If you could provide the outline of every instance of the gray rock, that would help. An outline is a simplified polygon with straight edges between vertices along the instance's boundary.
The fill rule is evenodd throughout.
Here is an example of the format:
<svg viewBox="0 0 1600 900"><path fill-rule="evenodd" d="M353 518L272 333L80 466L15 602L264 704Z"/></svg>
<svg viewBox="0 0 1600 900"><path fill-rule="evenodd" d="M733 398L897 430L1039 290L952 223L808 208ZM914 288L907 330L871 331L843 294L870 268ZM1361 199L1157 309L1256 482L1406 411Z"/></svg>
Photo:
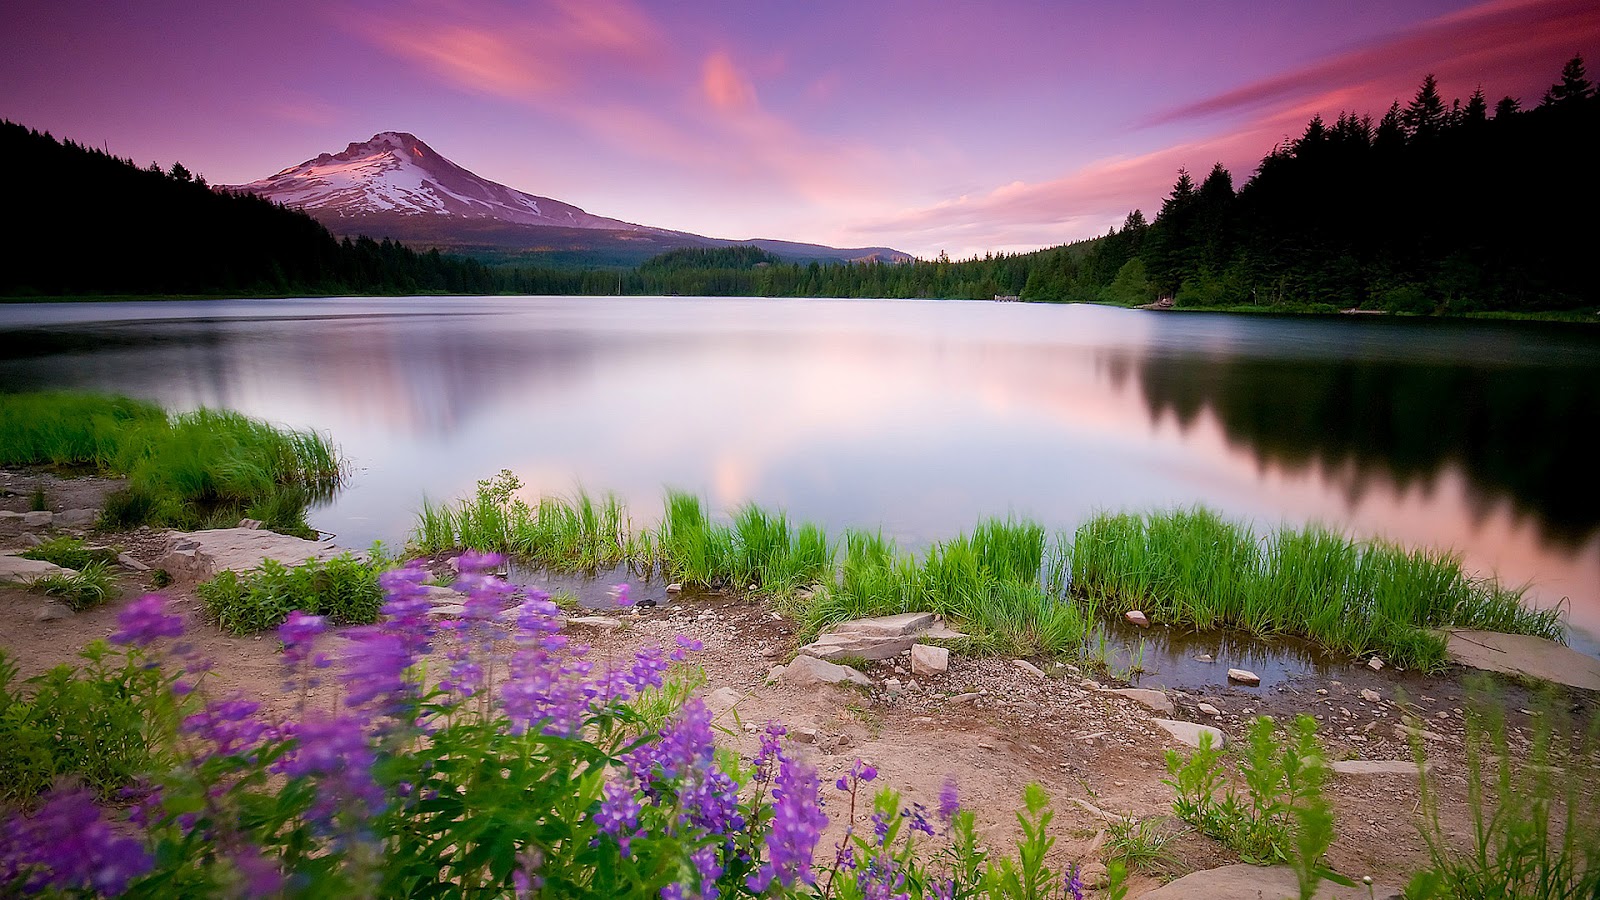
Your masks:
<svg viewBox="0 0 1600 900"><path fill-rule="evenodd" d="M569 618L566 624L588 627L603 630L614 630L620 628L623 624L621 620L605 616L583 616Z"/></svg>
<svg viewBox="0 0 1600 900"><path fill-rule="evenodd" d="M1144 612L1138 610L1129 610L1123 615L1126 621L1141 628L1148 628L1150 625L1150 621Z"/></svg>
<svg viewBox="0 0 1600 900"><path fill-rule="evenodd" d="M976 702L980 698L980 694L976 692L968 692L955 695L950 698L949 702L953 704L963 704Z"/></svg>
<svg viewBox="0 0 1600 900"><path fill-rule="evenodd" d="M429 601L436 606L443 605L462 605L467 599L467 595L448 587L436 585L424 585L422 588Z"/></svg>
<svg viewBox="0 0 1600 900"><path fill-rule="evenodd" d="M260 566L264 560L271 559L288 566L300 565L312 559L327 559L347 551L328 542L306 540L266 530L233 528L205 530L171 535L160 565L176 578L186 578L198 581L207 579L222 571L244 572Z"/></svg>
<svg viewBox="0 0 1600 900"><path fill-rule="evenodd" d="M1349 776L1415 776L1418 770L1414 761L1396 760L1339 760L1331 763L1331 768L1334 773ZM1431 771L1432 767L1431 761L1424 761L1423 772Z"/></svg>
<svg viewBox="0 0 1600 900"><path fill-rule="evenodd" d="M926 676L944 673L948 670L949 662L949 652L946 648L923 644L913 644L911 648L911 670L913 674Z"/></svg>
<svg viewBox="0 0 1600 900"><path fill-rule="evenodd" d="M1169 733L1175 739L1192 747L1199 748L1202 735L1209 734L1213 737L1212 746L1220 748L1226 745L1226 736L1221 730L1211 726L1182 721L1157 718L1151 721Z"/></svg>
<svg viewBox="0 0 1600 900"><path fill-rule="evenodd" d="M1247 864L1237 864L1191 873L1143 895L1144 900L1275 900L1299 895L1298 882L1294 871L1286 866L1260 867ZM1359 877L1356 886L1347 888L1325 881L1320 884L1313 900L1397 900L1403 895L1397 889L1375 885L1369 887L1360 883Z"/></svg>
<svg viewBox="0 0 1600 900"><path fill-rule="evenodd" d="M898 637L916 634L926 631L935 624L934 614L929 612L912 612L894 615L854 620L840 624L830 631L836 634L853 634L880 637Z"/></svg>
<svg viewBox="0 0 1600 900"><path fill-rule="evenodd" d="M1419 737L1425 740L1436 741L1446 741L1445 735L1418 727L1396 724L1394 728L1396 736L1403 741L1407 741L1412 737Z"/></svg>
<svg viewBox="0 0 1600 900"><path fill-rule="evenodd" d="M1375 656L1368 661L1367 666L1370 669L1374 671L1379 671L1384 667L1385 663L1381 657Z"/></svg>
<svg viewBox="0 0 1600 900"><path fill-rule="evenodd" d="M1381 701L1381 697L1377 692L1370 689L1363 689L1360 693L1361 698L1367 702L1376 703Z"/></svg>
<svg viewBox="0 0 1600 900"><path fill-rule="evenodd" d="M714 716L720 716L735 706L742 697L741 693L735 689L726 686L718 688L707 695L705 699L706 706Z"/></svg>
<svg viewBox="0 0 1600 900"><path fill-rule="evenodd" d="M57 575L71 575L76 574L75 570L68 569L43 560L35 560L12 555L0 555L0 582L29 583L39 578Z"/></svg>
<svg viewBox="0 0 1600 900"><path fill-rule="evenodd" d="M18 538L19 542L24 546L29 548L38 546L44 543L43 539L36 534L31 532L22 532Z"/></svg>
<svg viewBox="0 0 1600 900"><path fill-rule="evenodd" d="M801 686L811 686L819 684L836 684L846 682L865 687L872 685L870 679L860 672L850 667L838 665L815 657L800 655L784 668L780 679L786 683Z"/></svg>
<svg viewBox="0 0 1600 900"><path fill-rule="evenodd" d="M1234 668L1230 668L1227 672L1227 677L1229 681L1249 686L1260 685L1260 677L1251 671Z"/></svg>
<svg viewBox="0 0 1600 900"><path fill-rule="evenodd" d="M70 608L57 601L49 601L40 607L35 616L36 621L47 622L68 618L74 613Z"/></svg>
<svg viewBox="0 0 1600 900"><path fill-rule="evenodd" d="M1196 661L1204 663L1212 663L1215 661L1213 656L1209 654L1201 654L1195 657Z"/></svg>
<svg viewBox="0 0 1600 900"><path fill-rule="evenodd" d="M43 527L53 524L54 517L54 513L47 511L30 511L24 513L21 518L22 522L25 527Z"/></svg>
<svg viewBox="0 0 1600 900"><path fill-rule="evenodd" d="M135 572L144 572L149 571L150 567L126 553L122 553L117 555L117 563L123 567Z"/></svg>
<svg viewBox="0 0 1600 900"><path fill-rule="evenodd" d="M1600 659L1542 638L1475 630L1447 630L1447 653L1452 661L1469 667L1539 679L1593 691L1600 691Z"/></svg>
<svg viewBox="0 0 1600 900"><path fill-rule="evenodd" d="M1013 665L1025 672L1036 677L1045 678L1045 673L1040 669L1029 661L1022 659L1012 659Z"/></svg>
<svg viewBox="0 0 1600 900"><path fill-rule="evenodd" d="M434 605L428 614L449 618L459 617L465 615L465 609L463 605L454 603L440 603Z"/></svg>
<svg viewBox="0 0 1600 900"><path fill-rule="evenodd" d="M1198 703L1198 709L1202 714L1213 717L1221 716L1221 710L1212 704L1205 702Z"/></svg>
<svg viewBox="0 0 1600 900"><path fill-rule="evenodd" d="M1167 714L1171 714L1174 710L1173 704L1165 692L1151 689L1134 688L1112 690L1111 693L1131 699L1154 711Z"/></svg>
<svg viewBox="0 0 1600 900"><path fill-rule="evenodd" d="M238 523L236 527L244 529L257 530L263 528L264 524L262 521L249 518L242 518Z"/></svg>
<svg viewBox="0 0 1600 900"><path fill-rule="evenodd" d="M99 517L98 510L80 508L61 511L54 514L52 524L57 527L76 528L85 527L93 524Z"/></svg>
<svg viewBox="0 0 1600 900"><path fill-rule="evenodd" d="M670 594L677 594L682 592L684 586L680 583L671 583L666 586L666 592Z"/></svg>

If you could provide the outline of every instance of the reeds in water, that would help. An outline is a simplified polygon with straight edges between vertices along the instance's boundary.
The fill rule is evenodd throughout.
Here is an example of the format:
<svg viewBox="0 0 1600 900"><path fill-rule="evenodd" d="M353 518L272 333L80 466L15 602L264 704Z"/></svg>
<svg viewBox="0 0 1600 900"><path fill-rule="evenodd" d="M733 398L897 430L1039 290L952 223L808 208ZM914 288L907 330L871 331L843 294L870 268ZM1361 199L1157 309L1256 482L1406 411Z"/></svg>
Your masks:
<svg viewBox="0 0 1600 900"><path fill-rule="evenodd" d="M1409 549L1381 541L1362 542L1315 524L1301 529L1282 527L1260 539L1246 526L1225 520L1203 508L1146 514L1102 514L1079 526L1071 546L1071 589L1077 596L1102 600L1116 611L1139 608L1158 620L1199 629L1234 627L1262 635L1298 634L1334 650L1358 656L1376 652L1408 668L1436 669L1444 664L1444 639L1434 628L1452 626L1521 632L1560 640L1563 633L1558 611L1530 609L1522 603L1522 590L1506 588L1492 579L1468 576L1456 554L1426 549Z"/></svg>

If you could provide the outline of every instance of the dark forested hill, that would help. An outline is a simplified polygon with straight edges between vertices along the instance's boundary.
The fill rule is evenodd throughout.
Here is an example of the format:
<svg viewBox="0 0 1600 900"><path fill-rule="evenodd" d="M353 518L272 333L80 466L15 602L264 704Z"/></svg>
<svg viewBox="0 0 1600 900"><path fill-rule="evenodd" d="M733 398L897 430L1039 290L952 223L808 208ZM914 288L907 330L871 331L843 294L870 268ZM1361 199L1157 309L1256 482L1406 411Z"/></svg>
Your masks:
<svg viewBox="0 0 1600 900"><path fill-rule="evenodd" d="M9 175L6 217L11 223L0 267L0 295L34 295L151 293L310 292L398 293L492 291L494 276L481 264L435 254L419 254L392 242L338 240L311 218L259 198L215 191L177 162L164 171L154 163L149 168L6 121L0 123L0 159Z"/></svg>

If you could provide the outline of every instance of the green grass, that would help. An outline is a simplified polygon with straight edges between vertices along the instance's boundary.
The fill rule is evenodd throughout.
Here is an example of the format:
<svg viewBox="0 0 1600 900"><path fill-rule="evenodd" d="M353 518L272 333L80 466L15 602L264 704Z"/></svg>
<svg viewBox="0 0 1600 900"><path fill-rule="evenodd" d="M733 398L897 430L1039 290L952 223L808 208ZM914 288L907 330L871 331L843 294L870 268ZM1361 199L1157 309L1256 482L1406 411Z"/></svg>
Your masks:
<svg viewBox="0 0 1600 900"><path fill-rule="evenodd" d="M1259 539L1252 530L1201 508L1147 514L1100 514L1078 528L1071 546L1072 593L1105 604L1114 612L1142 608L1153 620L1204 630L1229 626L1261 635L1296 634L1353 657L1375 653L1406 667L1436 670L1445 664L1444 641L1435 628L1454 626L1526 633L1559 640L1563 633L1558 610L1535 610L1522 605L1523 591L1465 573L1458 555L1429 549L1410 549L1382 541L1361 542L1319 526L1281 528Z"/></svg>
<svg viewBox="0 0 1600 900"><path fill-rule="evenodd" d="M64 536L57 536L44 541L38 545L25 551L20 555L25 558L46 561L65 568L81 570L92 564L110 565L116 561L117 553L109 548L90 548L82 539Z"/></svg>
<svg viewBox="0 0 1600 900"><path fill-rule="evenodd" d="M653 540L634 532L625 506L612 494L597 501L581 489L569 497L545 496L534 506L515 495L524 485L510 470L503 470L498 476L480 481L473 497L440 506L424 499L410 542L412 549L428 553L467 549L511 555L554 570L591 571L624 563L647 571L654 558Z"/></svg>
<svg viewBox="0 0 1600 900"><path fill-rule="evenodd" d="M364 562L347 553L326 561L312 560L291 568L271 559L243 574L226 570L196 589L206 614L225 630L235 634L247 634L279 626L293 610L324 616L333 624L366 624L377 621L385 596L377 577L388 564L386 559Z"/></svg>
<svg viewBox="0 0 1600 900"><path fill-rule="evenodd" d="M98 605L116 596L118 591L114 576L102 562L91 562L71 574L55 574L38 577L28 583L29 589L56 599L75 611L81 611Z"/></svg>
<svg viewBox="0 0 1600 900"><path fill-rule="evenodd" d="M148 523L181 527L231 525L244 516L262 519L269 527L303 534L309 531L303 519L306 506L334 490L342 477L342 463L330 442L318 433L281 429L234 412L207 410L172 415L151 403L119 397L61 391L0 396L0 465L39 465L94 468L103 474L127 476L127 487L108 498L101 523L116 528Z"/></svg>

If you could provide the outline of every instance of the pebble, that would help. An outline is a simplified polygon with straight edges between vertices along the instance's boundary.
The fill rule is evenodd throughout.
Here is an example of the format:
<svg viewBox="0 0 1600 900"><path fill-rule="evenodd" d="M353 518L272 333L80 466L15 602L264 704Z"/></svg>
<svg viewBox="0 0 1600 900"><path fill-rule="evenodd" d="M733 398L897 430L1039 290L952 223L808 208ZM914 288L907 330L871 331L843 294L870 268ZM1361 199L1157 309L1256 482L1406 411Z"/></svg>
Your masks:
<svg viewBox="0 0 1600 900"><path fill-rule="evenodd" d="M1363 689L1360 694L1363 700L1369 702L1376 703L1381 701L1381 697L1377 692L1370 689Z"/></svg>
<svg viewBox="0 0 1600 900"><path fill-rule="evenodd" d="M1023 659L1015 659L1011 661L1018 668L1036 677L1045 678L1045 673L1031 662Z"/></svg>
<svg viewBox="0 0 1600 900"><path fill-rule="evenodd" d="M1370 669L1374 671L1379 671L1384 667L1385 663L1380 657L1374 656L1368 661L1367 666Z"/></svg>
<svg viewBox="0 0 1600 900"><path fill-rule="evenodd" d="M1126 621L1141 628L1148 628L1150 624L1148 617L1141 610L1129 610L1123 615Z"/></svg>
<svg viewBox="0 0 1600 900"><path fill-rule="evenodd" d="M1202 714L1213 717L1221 715L1221 710L1209 703L1202 702L1198 704L1198 709Z"/></svg>
<svg viewBox="0 0 1600 900"><path fill-rule="evenodd" d="M1227 673L1227 680L1249 686L1260 685L1260 677L1251 671L1240 669L1230 668Z"/></svg>

